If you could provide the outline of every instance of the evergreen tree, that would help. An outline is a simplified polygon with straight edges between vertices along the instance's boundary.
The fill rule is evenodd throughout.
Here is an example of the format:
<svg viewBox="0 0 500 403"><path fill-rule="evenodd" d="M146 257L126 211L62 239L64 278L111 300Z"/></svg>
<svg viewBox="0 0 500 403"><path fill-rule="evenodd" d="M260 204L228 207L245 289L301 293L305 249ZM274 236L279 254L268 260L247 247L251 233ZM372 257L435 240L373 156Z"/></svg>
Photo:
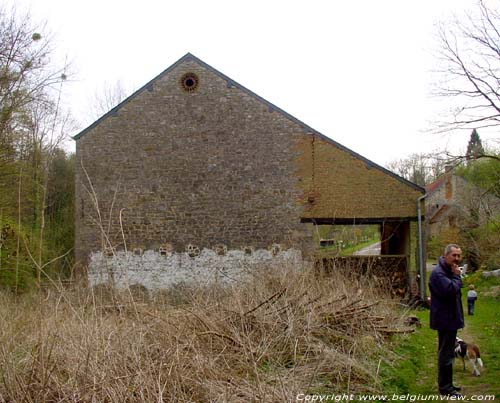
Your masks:
<svg viewBox="0 0 500 403"><path fill-rule="evenodd" d="M473 130L470 137L467 148L466 157L467 161L474 160L484 155L484 149L480 138L478 133L476 129L473 129Z"/></svg>

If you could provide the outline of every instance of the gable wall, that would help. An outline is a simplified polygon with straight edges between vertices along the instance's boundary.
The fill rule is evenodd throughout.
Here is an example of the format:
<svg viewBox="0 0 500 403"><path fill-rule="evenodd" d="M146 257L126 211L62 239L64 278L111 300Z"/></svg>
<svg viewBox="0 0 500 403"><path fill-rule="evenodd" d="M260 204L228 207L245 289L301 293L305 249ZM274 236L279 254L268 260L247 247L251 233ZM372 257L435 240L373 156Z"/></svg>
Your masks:
<svg viewBox="0 0 500 403"><path fill-rule="evenodd" d="M84 261L89 252L103 250L100 222L112 246L120 250L124 248L119 216L122 211L122 226L128 249L156 250L162 246L175 252L184 252L189 243L200 250L222 244L230 250L245 248L267 249L274 244L280 244L282 249L311 242L311 235L300 222L300 190L294 171L298 150L293 150L293 145L302 133L298 125L268 107L195 62L184 62L155 82L151 91L146 89L122 106L115 117L107 117L77 141L77 190L76 221L77 231L76 250L77 258ZM192 93L184 92L179 83L180 77L187 71L196 73L200 79L199 89ZM92 198L86 189L90 189L85 170L97 195L100 213L96 211Z"/></svg>

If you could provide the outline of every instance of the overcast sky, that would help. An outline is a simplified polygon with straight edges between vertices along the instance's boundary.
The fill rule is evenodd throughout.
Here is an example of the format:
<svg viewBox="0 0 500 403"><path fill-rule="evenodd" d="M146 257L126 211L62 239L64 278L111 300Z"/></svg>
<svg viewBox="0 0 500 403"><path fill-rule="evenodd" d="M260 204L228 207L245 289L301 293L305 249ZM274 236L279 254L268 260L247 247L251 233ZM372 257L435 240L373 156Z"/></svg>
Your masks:
<svg viewBox="0 0 500 403"><path fill-rule="evenodd" d="M72 0L16 0L18 10L29 10L35 20L45 20L52 33L59 57L68 56L75 73L74 80L65 87L65 97L82 129L92 122L91 105L93 96L105 83L114 84L118 79L131 92L140 87L189 52L236 81L325 135L381 165L416 152L427 152L446 147L452 150L465 149L470 133L456 134L452 137L431 135L425 132L443 104L429 97L433 77L430 73L435 63L432 54L435 44L435 23L465 9L474 8L475 0L430 0L408 1L398 0L286 1L264 0L241 1L195 0L186 1ZM479 133L482 138L495 135ZM4 0L8 4L15 0Z"/></svg>

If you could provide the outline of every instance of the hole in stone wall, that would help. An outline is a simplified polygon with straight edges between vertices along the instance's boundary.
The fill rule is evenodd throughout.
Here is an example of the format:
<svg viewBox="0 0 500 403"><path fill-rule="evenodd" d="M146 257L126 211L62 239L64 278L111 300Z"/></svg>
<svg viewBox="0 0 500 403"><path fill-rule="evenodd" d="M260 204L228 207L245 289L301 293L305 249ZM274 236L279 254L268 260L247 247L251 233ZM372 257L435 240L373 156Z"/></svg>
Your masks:
<svg viewBox="0 0 500 403"><path fill-rule="evenodd" d="M254 249L252 246L245 246L243 249L243 250L246 256L247 255L251 255L253 253Z"/></svg>
<svg viewBox="0 0 500 403"><path fill-rule="evenodd" d="M214 249L218 256L223 256L227 254L227 246L223 244L217 244L219 245L215 245Z"/></svg>
<svg viewBox="0 0 500 403"><path fill-rule="evenodd" d="M189 244L188 246L187 244L186 250L187 254L192 258L194 258L200 255L200 251L199 247Z"/></svg>
<svg viewBox="0 0 500 403"><path fill-rule="evenodd" d="M278 244L273 244L270 248L271 253L274 257L275 256L281 251L281 246Z"/></svg>
<svg viewBox="0 0 500 403"><path fill-rule="evenodd" d="M173 248L172 244L168 243L167 243L160 245L159 250L160 255L163 256L168 256L173 253Z"/></svg>
<svg viewBox="0 0 500 403"><path fill-rule="evenodd" d="M182 87L185 91L190 92L195 91L198 86L199 82L199 78L198 77L195 73L190 72L185 74L181 77L181 83Z"/></svg>
<svg viewBox="0 0 500 403"><path fill-rule="evenodd" d="M140 248L134 248L133 250L133 254L138 256L142 256L143 254L143 250Z"/></svg>

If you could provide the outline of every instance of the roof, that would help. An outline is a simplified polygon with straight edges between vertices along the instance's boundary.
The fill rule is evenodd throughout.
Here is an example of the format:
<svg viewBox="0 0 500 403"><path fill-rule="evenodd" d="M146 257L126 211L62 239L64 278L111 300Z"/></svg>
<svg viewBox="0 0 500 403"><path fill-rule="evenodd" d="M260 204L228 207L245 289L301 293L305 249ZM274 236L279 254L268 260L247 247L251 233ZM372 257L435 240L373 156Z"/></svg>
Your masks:
<svg viewBox="0 0 500 403"><path fill-rule="evenodd" d="M437 209L437 210L430 219L429 222L431 224L435 223L441 220L442 218L451 208L449 205L442 205L441 207Z"/></svg>
<svg viewBox="0 0 500 403"><path fill-rule="evenodd" d="M237 88L258 100L267 106L271 110L277 111L290 120L301 126L305 133L315 135L338 148L350 154L354 157L364 162L368 167L377 169L390 176L422 193L425 193L425 189L418 185L371 161L330 138L324 135L298 119L271 103L225 75L201 60L190 53L188 53L143 86L113 108L89 126L73 137L75 141L79 139L110 116L115 116L122 106L126 104L145 90L151 90L155 82L157 81L181 64L187 61L193 61L227 81L228 85L233 86Z"/></svg>
<svg viewBox="0 0 500 403"><path fill-rule="evenodd" d="M433 182L425 186L426 192L427 194L432 193L435 191L444 183L445 177L441 177L439 178Z"/></svg>
<svg viewBox="0 0 500 403"><path fill-rule="evenodd" d="M438 189L444 184L447 178L449 178L449 177L451 173L447 172L441 176L433 182L425 186L425 189L428 194L435 192Z"/></svg>

